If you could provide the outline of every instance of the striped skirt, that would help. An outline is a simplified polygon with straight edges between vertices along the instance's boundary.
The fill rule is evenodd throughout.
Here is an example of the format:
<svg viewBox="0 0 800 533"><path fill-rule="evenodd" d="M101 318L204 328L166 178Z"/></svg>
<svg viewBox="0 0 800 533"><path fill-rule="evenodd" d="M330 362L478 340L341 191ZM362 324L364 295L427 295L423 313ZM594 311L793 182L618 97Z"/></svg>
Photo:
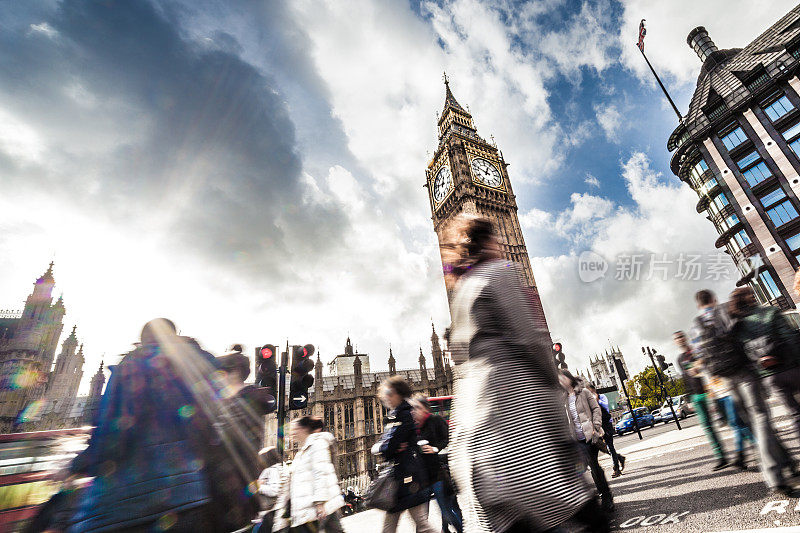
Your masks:
<svg viewBox="0 0 800 533"><path fill-rule="evenodd" d="M451 421L450 463L452 475L459 492L459 502L462 507L465 529L468 533L481 532L502 533L515 522L524 520L541 531L553 528L572 516L590 497L575 443L568 430L562 392L545 383L525 361L505 358L494 364L486 357L458 365Z"/></svg>

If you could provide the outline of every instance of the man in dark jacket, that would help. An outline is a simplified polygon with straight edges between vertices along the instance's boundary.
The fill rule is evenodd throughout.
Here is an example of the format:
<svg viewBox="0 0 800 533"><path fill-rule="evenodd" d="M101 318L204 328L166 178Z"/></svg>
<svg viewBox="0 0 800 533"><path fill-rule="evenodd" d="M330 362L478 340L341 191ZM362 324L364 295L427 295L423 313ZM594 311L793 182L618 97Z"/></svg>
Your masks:
<svg viewBox="0 0 800 533"><path fill-rule="evenodd" d="M603 442L605 443L609 454L612 458L614 471L611 478L619 477L624 469L626 457L616 452L613 441L615 430L612 417L610 413L608 398L604 395L599 394L593 384L587 384L587 388L594 394L601 409L602 413Z"/></svg>
<svg viewBox="0 0 800 533"><path fill-rule="evenodd" d="M234 351L217 359L223 378L221 409L218 425L229 440L229 450L224 451L233 456L229 459L223 458L224 463L220 466L229 470L229 475L225 476L225 486L216 486L223 498L217 498L217 514L221 516L230 515L227 521L232 529L238 529L248 525L251 519L256 517L259 510L258 497L250 487L258 480L261 471L258 459L258 453L263 445L265 416L275 410L275 399L268 393L268 389L244 384L245 379L250 375L250 359L241 353L241 345L234 345ZM231 498L235 498L235 505L230 504Z"/></svg>
<svg viewBox="0 0 800 533"><path fill-rule="evenodd" d="M445 449L449 442L449 428L447 422L441 417L432 413L427 399L422 395L415 395L411 401L412 411L417 427L422 458L425 464L429 481L432 485L433 493L441 512L443 532L447 533L448 524L452 525L459 533L463 532L461 512L457 502L453 488L445 471L446 467L439 455L440 451Z"/></svg>
<svg viewBox="0 0 800 533"><path fill-rule="evenodd" d="M722 443L715 430L710 415L709 403L701 375L701 365L700 356L694 352L689 344L686 334L682 331L676 331L673 335L673 339L676 345L681 351L678 362L687 390L690 395L690 400L718 462L712 469L719 470L729 466Z"/></svg>
<svg viewBox="0 0 800 533"><path fill-rule="evenodd" d="M742 287L733 291L729 305L731 315L735 321L730 332L743 348L749 363L735 377L734 384L736 392L750 419L760 457L762 474L768 487L774 492L785 496L794 497L800 495L800 491L789 484L785 475L788 468L793 478L797 473L797 465L775 431L761 378L772 374L770 367L783 370L780 360L788 361L794 357L794 339L777 310L759 307L750 288ZM768 364L765 368L765 359L777 359L775 366Z"/></svg>
<svg viewBox="0 0 800 533"><path fill-rule="evenodd" d="M381 438L373 447L372 452L383 456L386 460L394 463L394 475L399 485L396 504L384 517L383 533L395 533L401 513L407 509L419 533L435 533L427 519L427 504L431 493L425 466L418 456L417 435L411 407L408 401L411 396L411 387L402 376L395 375L388 378L380 385L380 401L390 410L384 432Z"/></svg>
<svg viewBox="0 0 800 533"><path fill-rule="evenodd" d="M210 378L216 368L214 357L202 350L194 340L177 336L174 324L166 319L156 319L147 323L142 331L141 344L115 365L100 404L96 424L87 448L73 460L69 469L72 474L95 477L91 484L81 492L69 531L153 531L167 528L175 532L216 531L211 508L210 476L205 468L205 445L201 436L209 434L210 423L202 407L206 399L214 396Z"/></svg>

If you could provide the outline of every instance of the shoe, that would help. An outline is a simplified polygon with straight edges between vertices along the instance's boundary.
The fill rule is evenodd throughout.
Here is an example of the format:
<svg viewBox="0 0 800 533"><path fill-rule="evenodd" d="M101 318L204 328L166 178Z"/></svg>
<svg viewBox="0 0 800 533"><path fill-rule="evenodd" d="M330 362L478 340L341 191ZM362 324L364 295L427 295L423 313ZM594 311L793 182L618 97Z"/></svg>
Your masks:
<svg viewBox="0 0 800 533"><path fill-rule="evenodd" d="M740 452L735 462L732 463L732 465L741 471L745 471L747 468L744 452Z"/></svg>
<svg viewBox="0 0 800 533"><path fill-rule="evenodd" d="M626 456L618 455L618 457L620 468L619 470L621 474L621 472L624 471L626 458L624 457Z"/></svg>
<svg viewBox="0 0 800 533"><path fill-rule="evenodd" d="M785 484L781 484L771 489L771 492L776 495L785 496L790 498L794 498L800 496L800 490L797 489Z"/></svg>
<svg viewBox="0 0 800 533"><path fill-rule="evenodd" d="M725 468L729 466L729 464L726 459L722 458L721 458L718 463L714 466L712 470L714 471L718 471Z"/></svg>
<svg viewBox="0 0 800 533"><path fill-rule="evenodd" d="M616 508L612 498L601 498L601 507L606 513L610 515L614 513Z"/></svg>
<svg viewBox="0 0 800 533"><path fill-rule="evenodd" d="M621 475L621 471L619 470L614 470L612 476L610 477L614 478L619 477Z"/></svg>

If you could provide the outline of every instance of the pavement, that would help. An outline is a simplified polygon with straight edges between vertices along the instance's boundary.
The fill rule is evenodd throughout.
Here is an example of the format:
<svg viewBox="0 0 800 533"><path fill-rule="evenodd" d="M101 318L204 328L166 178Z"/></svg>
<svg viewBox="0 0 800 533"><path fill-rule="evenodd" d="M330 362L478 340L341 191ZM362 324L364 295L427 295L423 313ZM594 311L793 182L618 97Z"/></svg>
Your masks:
<svg viewBox="0 0 800 533"><path fill-rule="evenodd" d="M626 467L622 476L611 479L611 459L603 454L601 464L606 471L617 506L615 525L617 531L670 533L679 532L706 532L710 533L760 531L800 533L800 499L773 495L769 493L760 474L755 449L748 448L748 470L744 472L729 468L713 473L712 468L716 462L696 417L692 416L681 422L683 429L679 430L674 422L643 430L641 442L635 433L615 438L615 448L627 458ZM347 533L377 533L381 531L382 515L380 511L370 510L342 519ZM800 442L783 408L773 406L776 426L780 436L794 457L800 459ZM440 513L432 501L429 520L436 531L441 531ZM719 431L726 450L733 451L732 432L726 427ZM398 529L398 533L411 533L415 529L406 512Z"/></svg>

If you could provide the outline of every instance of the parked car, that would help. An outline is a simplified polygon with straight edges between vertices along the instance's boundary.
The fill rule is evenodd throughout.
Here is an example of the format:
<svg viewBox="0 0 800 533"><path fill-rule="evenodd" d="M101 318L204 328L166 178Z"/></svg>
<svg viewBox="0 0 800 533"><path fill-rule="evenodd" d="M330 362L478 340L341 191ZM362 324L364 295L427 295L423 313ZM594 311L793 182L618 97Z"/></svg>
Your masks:
<svg viewBox="0 0 800 533"><path fill-rule="evenodd" d="M651 411L651 415L653 416L654 420L655 423L659 423L662 422L661 408L658 408Z"/></svg>
<svg viewBox="0 0 800 533"><path fill-rule="evenodd" d="M634 409L634 411L639 428L641 429L645 427L654 427L655 423L653 415L644 407ZM622 435L626 432L631 432L636 430L633 418L630 412L627 412L616 425L615 428L617 435Z"/></svg>
<svg viewBox="0 0 800 533"><path fill-rule="evenodd" d="M681 395L672 398L672 407L675 412L675 416L681 419L684 419L695 412L691 408L688 395ZM665 401L661 408L661 419L665 424L675 419L670 408L668 401Z"/></svg>

